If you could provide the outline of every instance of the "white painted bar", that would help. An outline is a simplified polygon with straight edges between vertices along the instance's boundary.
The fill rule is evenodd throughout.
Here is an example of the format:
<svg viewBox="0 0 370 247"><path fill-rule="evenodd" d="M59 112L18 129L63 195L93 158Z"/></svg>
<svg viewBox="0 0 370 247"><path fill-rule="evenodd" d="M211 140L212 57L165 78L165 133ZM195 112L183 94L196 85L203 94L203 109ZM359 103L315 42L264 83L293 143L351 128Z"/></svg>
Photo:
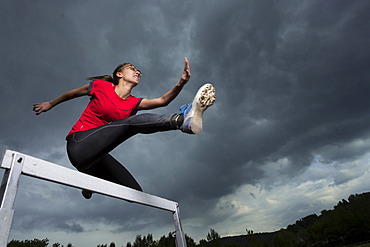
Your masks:
<svg viewBox="0 0 370 247"><path fill-rule="evenodd" d="M15 169L21 169L21 174L44 180L61 184L81 189L85 189L111 197L129 201L156 208L172 212L176 231L176 245L179 247L186 247L185 238L182 229L179 213L178 203L156 196L145 193L82 173L76 170L74 170L24 154L14 151L6 150L3 160L0 167L12 171L16 165L20 165ZM12 204L15 200L7 200L12 201L8 206L0 209L0 215L3 219L1 226L0 233L7 227L10 229L11 220L13 213ZM4 176L2 187L0 191L1 195L7 189L6 187L9 182ZM15 197L17 186L12 186L14 192L8 193ZM2 237L7 236L4 230ZM4 203L8 203L2 198L0 198ZM4 242L0 247L5 247ZM9 226L4 227L7 223Z"/></svg>
<svg viewBox="0 0 370 247"><path fill-rule="evenodd" d="M86 189L108 196L139 203L145 205L150 206L169 211L174 212L176 211L177 203L172 201L148 194L98 178L61 166L30 156L24 154L25 158L22 173L29 176L38 178L82 189Z"/></svg>
<svg viewBox="0 0 370 247"><path fill-rule="evenodd" d="M12 151L8 150L7 149L3 157L3 159L1 165L1 167L6 169L10 169L13 157L13 155Z"/></svg>

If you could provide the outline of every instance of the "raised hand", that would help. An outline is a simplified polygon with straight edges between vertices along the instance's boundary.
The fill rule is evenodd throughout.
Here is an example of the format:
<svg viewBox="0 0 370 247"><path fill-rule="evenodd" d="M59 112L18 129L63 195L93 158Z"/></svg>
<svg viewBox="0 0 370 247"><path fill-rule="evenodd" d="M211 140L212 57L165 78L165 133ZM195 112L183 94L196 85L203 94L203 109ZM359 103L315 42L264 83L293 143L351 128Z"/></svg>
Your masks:
<svg viewBox="0 0 370 247"><path fill-rule="evenodd" d="M191 74L190 70L189 61L187 58L184 58L185 65L184 66L184 71L182 72L181 81L180 79L181 84L185 84L190 80Z"/></svg>

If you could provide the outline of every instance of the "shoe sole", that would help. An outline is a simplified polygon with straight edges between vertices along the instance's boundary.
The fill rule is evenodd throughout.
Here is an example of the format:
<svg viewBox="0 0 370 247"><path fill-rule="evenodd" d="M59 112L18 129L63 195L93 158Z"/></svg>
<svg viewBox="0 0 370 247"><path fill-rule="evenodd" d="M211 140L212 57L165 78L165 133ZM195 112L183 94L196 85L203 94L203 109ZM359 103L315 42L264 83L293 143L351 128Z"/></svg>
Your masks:
<svg viewBox="0 0 370 247"><path fill-rule="evenodd" d="M215 93L215 89L212 84L208 83L207 83L200 88L197 93L193 100L192 105L191 112L187 114L187 119L184 120L185 123L190 117L190 127L191 131L195 134L199 134L202 130L202 120L203 114L206 109L214 104L216 98Z"/></svg>
<svg viewBox="0 0 370 247"><path fill-rule="evenodd" d="M93 192L88 190L83 189L82 192L83 197L86 199L90 199L92 196Z"/></svg>

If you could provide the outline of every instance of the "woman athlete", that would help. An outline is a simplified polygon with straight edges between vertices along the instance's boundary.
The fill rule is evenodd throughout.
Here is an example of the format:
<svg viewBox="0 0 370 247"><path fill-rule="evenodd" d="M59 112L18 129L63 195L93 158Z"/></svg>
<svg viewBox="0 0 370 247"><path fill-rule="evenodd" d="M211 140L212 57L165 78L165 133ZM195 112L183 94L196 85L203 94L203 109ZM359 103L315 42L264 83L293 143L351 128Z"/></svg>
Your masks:
<svg viewBox="0 0 370 247"><path fill-rule="evenodd" d="M48 102L34 104L33 109L37 115L47 111L61 103L82 96L91 96L89 103L76 123L66 137L67 143L67 151L71 164L81 172L103 179L141 191L141 187L128 170L109 154L115 148L129 138L139 133L144 134L180 129L183 133L198 134L202 131L202 116L204 111L215 102L215 89L209 82L199 89L192 103L182 106L179 113L170 115L146 114L134 115L141 110L148 110L166 106L175 99L191 76L188 58L184 58L185 65L179 82L170 90L161 97L153 99L138 98L131 95L132 89L138 85L142 74L133 64L125 63L118 66L114 71L112 76L106 75L86 78L92 82L81 87L67 92ZM92 192L83 189L82 194L87 199L91 198Z"/></svg>

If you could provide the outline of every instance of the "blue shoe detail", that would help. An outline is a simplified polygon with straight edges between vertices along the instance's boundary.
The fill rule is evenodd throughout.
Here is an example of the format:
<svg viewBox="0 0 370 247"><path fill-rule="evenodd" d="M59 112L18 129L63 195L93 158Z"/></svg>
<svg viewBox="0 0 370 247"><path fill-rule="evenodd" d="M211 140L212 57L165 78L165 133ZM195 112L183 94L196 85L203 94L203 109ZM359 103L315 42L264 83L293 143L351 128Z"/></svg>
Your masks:
<svg viewBox="0 0 370 247"><path fill-rule="evenodd" d="M186 113L185 114L186 111L189 112L189 110L187 111L188 108L191 108L191 104L186 104L184 105L179 108L180 112L180 114L181 114L185 115Z"/></svg>
<svg viewBox="0 0 370 247"><path fill-rule="evenodd" d="M193 131L192 133L190 124L191 120L191 117L188 117L188 115L191 111L192 107L192 104L186 104L180 107L180 114L183 114L184 116L184 121L181 127L180 126L180 130L186 133L193 134Z"/></svg>

